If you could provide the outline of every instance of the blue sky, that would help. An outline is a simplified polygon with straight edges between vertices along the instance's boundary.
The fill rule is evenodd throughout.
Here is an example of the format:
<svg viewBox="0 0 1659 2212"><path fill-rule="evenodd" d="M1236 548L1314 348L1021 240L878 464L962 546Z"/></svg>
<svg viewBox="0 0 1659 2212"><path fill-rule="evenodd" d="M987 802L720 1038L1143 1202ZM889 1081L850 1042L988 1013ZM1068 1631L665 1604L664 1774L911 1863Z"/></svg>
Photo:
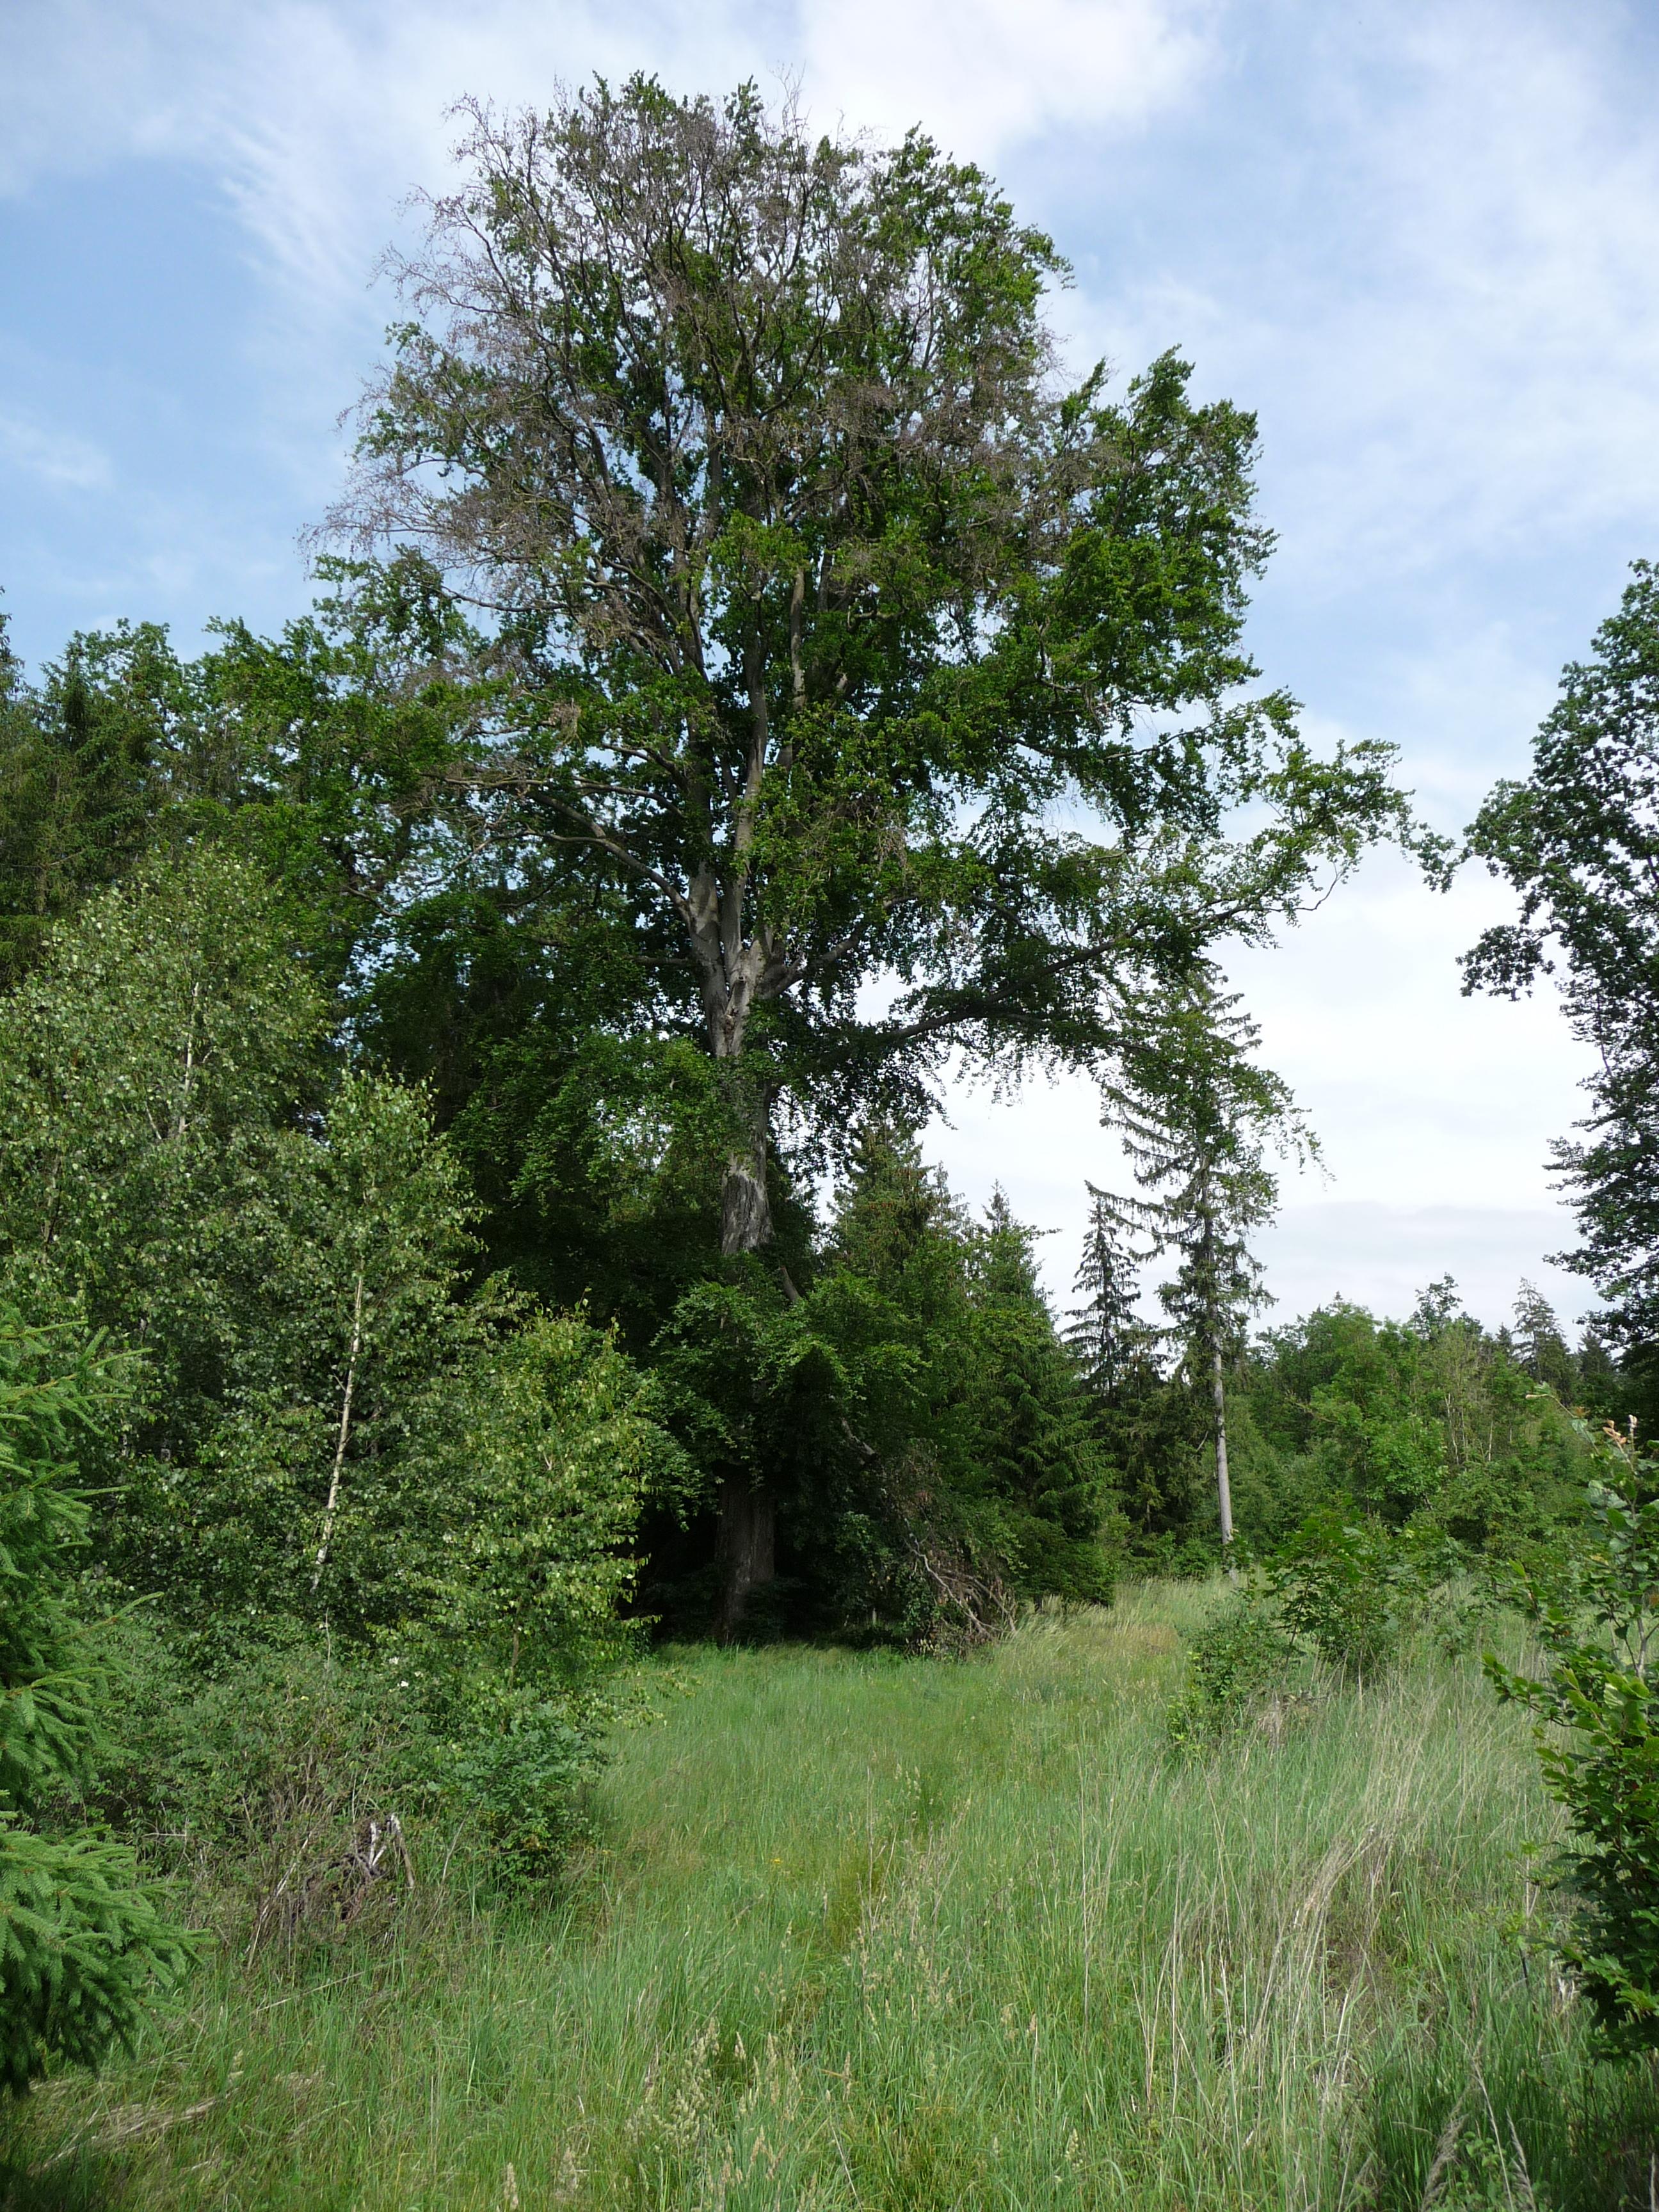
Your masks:
<svg viewBox="0 0 1659 2212"><path fill-rule="evenodd" d="M1126 374L1170 344L1194 361L1199 387L1257 409L1263 430L1262 507L1280 536L1251 630L1263 670L1304 700L1310 730L1392 738L1428 814L1455 830L1496 775L1518 772L1560 670L1615 604L1628 561L1659 550L1659 9L1602 0L1332 6L1326 0L810 0L793 7L404 0L6 0L6 124L0 147L0 573L17 647L37 663L74 630L128 615L167 620L187 648L216 612L275 626L307 598L297 536L326 506L344 453L338 419L374 360L393 302L369 281L411 186L443 183L456 96L534 101L560 80L645 66L685 89L794 76L813 117L890 132L919 119L951 149L993 166L1024 212L1052 229L1078 273L1059 310L1079 362L1104 354ZM1476 878L1436 899L1400 864L1380 859L1274 953L1240 959L1235 972L1323 1138L1328 1177L1295 1181L1264 1251L1284 1314L1339 1292L1398 1311L1427 1278L1450 1270L1486 1318L1500 1319L1523 1272L1581 1312L1586 1289L1543 1262L1571 1233L1544 1175L1546 1146L1577 1113L1582 1059L1547 1000L1515 1007L1461 1000L1454 957L1504 900ZM1026 1216L1051 1230L1050 1279L1068 1279L1085 1178L1115 1171L1085 1090L1066 1085L1001 1103L964 1091L930 1142L973 1196L1000 1179Z"/></svg>

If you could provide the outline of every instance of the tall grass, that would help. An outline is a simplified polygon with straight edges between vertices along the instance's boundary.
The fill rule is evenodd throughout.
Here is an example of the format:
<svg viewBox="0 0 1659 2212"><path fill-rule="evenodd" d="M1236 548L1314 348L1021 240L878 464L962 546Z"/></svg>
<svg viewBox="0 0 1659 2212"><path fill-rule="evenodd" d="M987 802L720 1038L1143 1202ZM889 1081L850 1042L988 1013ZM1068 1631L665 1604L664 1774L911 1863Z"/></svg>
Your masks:
<svg viewBox="0 0 1659 2212"><path fill-rule="evenodd" d="M1109 1613L1035 1621L1004 1648L960 1665L805 1650L676 1655L659 1724L625 1734L605 1791L600 1844L556 1905L500 1915L461 1898L419 1899L389 1937L202 1972L182 2005L101 2081L50 2083L18 2123L0 2203L22 2207L232 2207L416 2212L434 2208L1243 2208L1596 2207L1647 2202L1659 2106L1650 2075L1594 2063L1578 2012L1554 1976L1525 1847L1552 1832L1528 1740L1468 1662L1422 1656L1381 1688L1330 1693L1197 1759L1170 1750L1163 1716L1181 1678L1181 1641L1217 1594L1156 1584L1130 1592Z"/></svg>

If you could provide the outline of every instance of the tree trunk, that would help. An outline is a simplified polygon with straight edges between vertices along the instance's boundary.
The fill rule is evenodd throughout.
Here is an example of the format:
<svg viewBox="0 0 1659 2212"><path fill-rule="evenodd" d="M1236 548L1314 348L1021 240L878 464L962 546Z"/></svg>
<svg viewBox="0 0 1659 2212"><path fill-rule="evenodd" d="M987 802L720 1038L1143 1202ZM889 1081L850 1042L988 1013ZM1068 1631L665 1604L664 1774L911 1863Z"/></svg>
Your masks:
<svg viewBox="0 0 1659 2212"><path fill-rule="evenodd" d="M361 1345L365 1279L361 1268L356 1274L351 1338L337 1443L311 1589L313 1595L318 1590L327 1560L340 1494L343 1462L349 1437L352 1407Z"/></svg>
<svg viewBox="0 0 1659 2212"><path fill-rule="evenodd" d="M742 1629L752 1593L774 1581L775 1574L776 1498L774 1492L740 1475L727 1478L721 1496L719 1554L722 1571L722 1591L716 1632L721 1643L727 1642Z"/></svg>
<svg viewBox="0 0 1659 2212"><path fill-rule="evenodd" d="M749 1155L734 1151L728 1159L723 1178L721 1249L726 1257L757 1250L770 1241L772 1231L767 1192L764 1140Z"/></svg>
<svg viewBox="0 0 1659 2212"><path fill-rule="evenodd" d="M1222 1352L1218 1340L1212 1347L1212 1381L1215 1439L1216 1473L1221 1539L1230 1575L1236 1580L1238 1572L1231 1555L1234 1535L1228 1463L1224 1383Z"/></svg>
<svg viewBox="0 0 1659 2212"><path fill-rule="evenodd" d="M718 1553L721 1569L721 1592L715 1629L720 1641L726 1642L740 1632L753 1591L775 1579L776 1494L768 1485L740 1476L727 1479L721 1492ZM770 1242L772 1229L767 1191L767 1147L763 1107L742 1112L749 1143L734 1145L727 1160L722 1186L722 1252L728 1257L757 1251Z"/></svg>

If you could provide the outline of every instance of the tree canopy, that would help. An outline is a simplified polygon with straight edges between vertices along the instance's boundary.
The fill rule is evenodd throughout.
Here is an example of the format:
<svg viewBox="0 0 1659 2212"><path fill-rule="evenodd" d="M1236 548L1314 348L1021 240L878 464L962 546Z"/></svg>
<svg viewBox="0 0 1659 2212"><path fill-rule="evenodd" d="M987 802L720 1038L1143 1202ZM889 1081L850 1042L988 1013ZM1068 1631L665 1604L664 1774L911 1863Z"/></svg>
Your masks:
<svg viewBox="0 0 1659 2212"><path fill-rule="evenodd" d="M471 109L463 189L431 203L428 246L396 267L412 313L363 404L356 477L335 522L363 548L414 547L488 620L479 660L495 678L456 783L470 791L475 848L585 852L616 886L662 1018L689 1029L727 1073L726 1248L766 1242L765 1146L770 1104L787 1091L821 1130L849 1124L849 1103L909 1103L945 1049L1090 1055L1110 1046L1141 994L1227 935L1259 936L1405 816L1384 746L1311 754L1284 693L1261 690L1242 641L1247 591L1272 542L1253 512L1254 418L1225 402L1195 403L1186 364L1168 355L1112 399L1101 369L1066 383L1044 303L1065 264L977 169L949 161L920 133L885 150L820 137L744 88L720 106L637 79L571 94L544 114Z"/></svg>

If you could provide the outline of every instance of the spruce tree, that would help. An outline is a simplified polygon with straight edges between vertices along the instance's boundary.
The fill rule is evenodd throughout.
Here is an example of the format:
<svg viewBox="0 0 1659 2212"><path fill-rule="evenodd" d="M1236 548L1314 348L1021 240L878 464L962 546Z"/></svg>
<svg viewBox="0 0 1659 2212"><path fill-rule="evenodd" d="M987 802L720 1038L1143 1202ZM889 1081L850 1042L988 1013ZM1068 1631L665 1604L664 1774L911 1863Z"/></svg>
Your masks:
<svg viewBox="0 0 1659 2212"><path fill-rule="evenodd" d="M1564 1402L1573 1402L1578 1389L1577 1364L1565 1341L1556 1313L1534 1284L1523 1278L1519 1285L1514 1309L1513 1357L1534 1381L1553 1389Z"/></svg>
<svg viewBox="0 0 1659 2212"><path fill-rule="evenodd" d="M1109 1594L1109 1570L1100 1541L1108 1501L1105 1468L1082 1380L1057 1331L1037 1279L1032 1231L1017 1221L999 1188L978 1236L974 1280L975 1451L1006 1507L1013 1530L1012 1580L1026 1594L1097 1602Z"/></svg>
<svg viewBox="0 0 1659 2212"><path fill-rule="evenodd" d="M75 1580L87 1540L88 1506L76 1493L78 1453L113 1411L121 1392L116 1368L93 1345L24 1327L14 1312L0 1311L0 2087L20 2090L54 2057L93 2064L112 2045L131 2040L151 1982L180 1969L185 1950L126 1848L88 1835L43 1832L40 1816L51 1802L80 1778L96 1738L95 1675L88 1632L75 1601Z"/></svg>
<svg viewBox="0 0 1659 2212"><path fill-rule="evenodd" d="M1154 1042L1126 1055L1122 1073L1103 1087L1107 1115L1118 1129L1143 1195L1115 1201L1121 1222L1145 1234L1155 1252L1175 1255L1178 1271L1158 1291L1194 1382L1209 1390L1219 1531L1224 1553L1234 1537L1228 1455L1225 1387L1228 1366L1242 1348L1246 1318L1266 1297L1248 1238L1273 1212L1278 1185L1264 1158L1267 1140L1310 1146L1285 1085L1252 1059L1258 1035L1234 998L1221 994L1211 976L1195 980Z"/></svg>
<svg viewBox="0 0 1659 2212"><path fill-rule="evenodd" d="M1135 1307L1141 1257L1135 1254L1118 1203L1109 1194L1090 1183L1091 1218L1073 1290L1084 1302L1070 1312L1064 1336L1091 1389L1103 1401L1110 1396L1131 1366L1148 1356L1151 1333Z"/></svg>

